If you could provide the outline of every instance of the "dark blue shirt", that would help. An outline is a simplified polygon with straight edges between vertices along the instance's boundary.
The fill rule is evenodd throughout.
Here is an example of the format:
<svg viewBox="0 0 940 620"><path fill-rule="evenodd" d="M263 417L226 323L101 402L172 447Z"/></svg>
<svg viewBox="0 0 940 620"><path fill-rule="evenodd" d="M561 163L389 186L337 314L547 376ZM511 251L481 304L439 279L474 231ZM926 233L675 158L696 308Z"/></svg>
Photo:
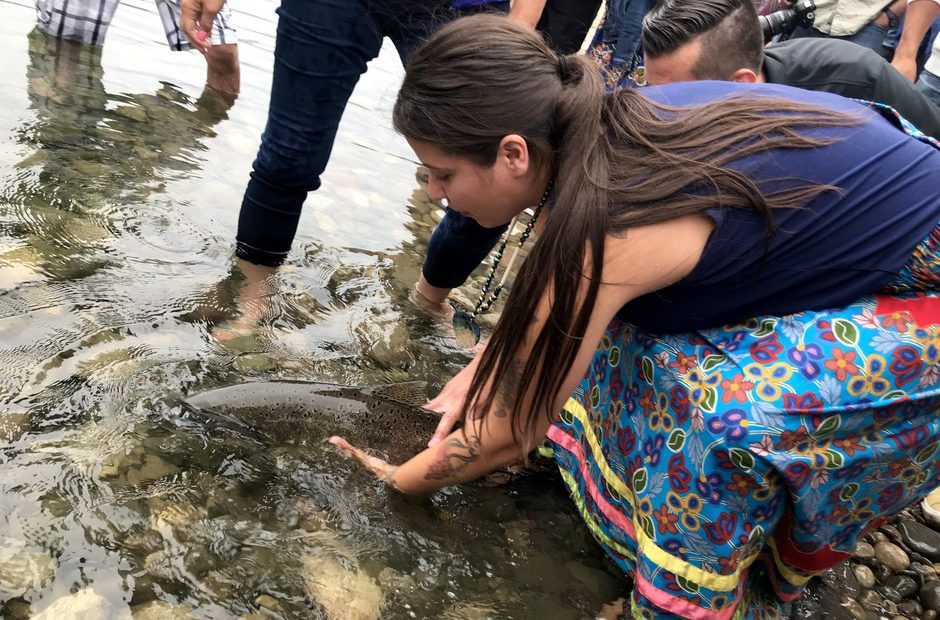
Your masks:
<svg viewBox="0 0 940 620"><path fill-rule="evenodd" d="M766 223L757 211L732 208L714 209L708 214L717 222L698 264L686 278L669 287L634 300L618 313L624 320L657 332L681 331L722 325L762 314L780 314L842 306L883 288L909 259L914 248L940 221L940 151L911 137L873 111L850 100L835 95L770 84L748 85L720 82L689 82L644 89L643 93L655 101L679 107L700 104L736 94L778 97L859 115L865 120L858 126L807 129L804 134L832 139L834 143L813 149L772 149L729 164L744 173L766 190L809 183L836 185L840 191L823 193L800 208L773 210L776 231L768 239Z"/></svg>

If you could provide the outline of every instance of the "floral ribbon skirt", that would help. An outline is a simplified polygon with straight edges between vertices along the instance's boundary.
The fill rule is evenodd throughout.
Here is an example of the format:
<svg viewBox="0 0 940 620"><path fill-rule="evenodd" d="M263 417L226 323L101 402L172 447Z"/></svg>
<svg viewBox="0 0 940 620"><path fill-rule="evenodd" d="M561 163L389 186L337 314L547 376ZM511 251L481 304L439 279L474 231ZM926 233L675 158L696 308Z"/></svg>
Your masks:
<svg viewBox="0 0 940 620"><path fill-rule="evenodd" d="M940 417L940 295L871 296L845 308L779 317L758 317L741 324L661 338L620 322L610 324L586 376L549 433L548 444L582 516L606 552L634 579L633 612L637 618L674 614L695 619L787 617L789 604L812 577L850 556L860 536L940 484L937 455Z"/></svg>

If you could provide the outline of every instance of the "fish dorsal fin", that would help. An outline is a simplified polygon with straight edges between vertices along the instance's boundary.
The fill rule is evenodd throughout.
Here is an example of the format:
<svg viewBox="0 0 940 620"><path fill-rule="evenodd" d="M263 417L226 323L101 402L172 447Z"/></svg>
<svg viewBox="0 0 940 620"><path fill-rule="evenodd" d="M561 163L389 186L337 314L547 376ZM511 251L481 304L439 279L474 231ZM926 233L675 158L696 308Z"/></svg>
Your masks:
<svg viewBox="0 0 940 620"><path fill-rule="evenodd" d="M406 406L419 408L427 402L427 383L423 381L410 381L376 386L368 389L368 395L375 397L380 398Z"/></svg>

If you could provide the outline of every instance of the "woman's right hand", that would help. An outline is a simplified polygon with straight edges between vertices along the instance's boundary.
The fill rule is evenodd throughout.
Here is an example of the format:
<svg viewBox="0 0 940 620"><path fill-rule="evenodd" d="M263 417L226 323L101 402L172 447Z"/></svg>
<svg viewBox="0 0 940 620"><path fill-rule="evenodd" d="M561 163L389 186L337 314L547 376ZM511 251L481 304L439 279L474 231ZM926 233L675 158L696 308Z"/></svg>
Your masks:
<svg viewBox="0 0 940 620"><path fill-rule="evenodd" d="M424 408L441 414L441 419L433 435L428 442L428 447L433 447L450 434L459 420L467 397L472 379L477 367L483 347L481 345L475 358L446 384L439 394L424 405Z"/></svg>

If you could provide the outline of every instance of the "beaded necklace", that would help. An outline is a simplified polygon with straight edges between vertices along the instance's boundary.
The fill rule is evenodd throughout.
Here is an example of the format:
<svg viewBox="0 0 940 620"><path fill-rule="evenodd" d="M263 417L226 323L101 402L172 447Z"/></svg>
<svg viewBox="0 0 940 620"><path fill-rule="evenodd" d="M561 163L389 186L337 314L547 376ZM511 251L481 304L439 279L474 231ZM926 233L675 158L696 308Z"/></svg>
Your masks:
<svg viewBox="0 0 940 620"><path fill-rule="evenodd" d="M493 259L492 265L482 288L480 296L473 311L469 313L463 310L456 310L453 320L455 331L465 327L471 331L477 342L481 336L480 328L476 320L477 315L488 311L498 298L517 258L520 250L530 236L534 226L540 214L547 203L553 188L553 179L548 184L533 213L529 219L519 239L518 245L514 248L504 272L498 283L491 289L496 273L519 217L515 217L510 224Z"/></svg>

